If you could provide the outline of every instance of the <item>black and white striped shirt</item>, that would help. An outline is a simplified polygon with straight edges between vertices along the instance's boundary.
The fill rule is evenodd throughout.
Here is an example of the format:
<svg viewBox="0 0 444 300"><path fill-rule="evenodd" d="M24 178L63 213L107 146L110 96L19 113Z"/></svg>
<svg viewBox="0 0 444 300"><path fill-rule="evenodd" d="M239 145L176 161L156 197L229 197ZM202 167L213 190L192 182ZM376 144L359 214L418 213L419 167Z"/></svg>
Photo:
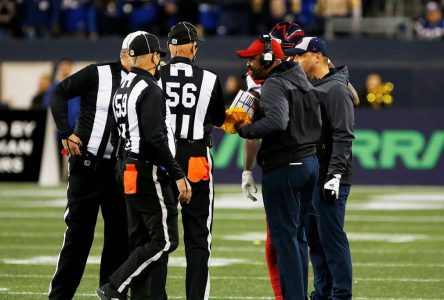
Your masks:
<svg viewBox="0 0 444 300"><path fill-rule="evenodd" d="M220 81L216 74L194 65L190 59L182 57L174 57L168 64L162 67L160 72L161 76L159 83L165 93L166 102L170 109L171 113L170 119L175 135L176 139L197 140L201 140L209 137L211 133L212 125L220 127L225 119L225 110L223 96Z"/></svg>
<svg viewBox="0 0 444 300"><path fill-rule="evenodd" d="M172 178L177 180L185 176L180 167L174 159L175 149L175 143L168 117L168 111L162 90L157 84L153 75L142 69L133 67L128 75L116 92L113 101L113 110L120 137L124 140L124 149L128 152L135 154L141 160L165 167Z"/></svg>
<svg viewBox="0 0 444 300"><path fill-rule="evenodd" d="M111 130L113 123L113 118L111 101L116 90L119 86L121 82L127 75L119 62L109 62L111 63L92 64L63 80L56 88L52 96L51 104L51 108L54 119L62 139L66 139L73 133L70 128L68 122L68 106L67 101L77 96L81 96L80 111L73 134L78 136L82 142L84 148L88 153L101 158L110 158L113 148L110 142Z"/></svg>

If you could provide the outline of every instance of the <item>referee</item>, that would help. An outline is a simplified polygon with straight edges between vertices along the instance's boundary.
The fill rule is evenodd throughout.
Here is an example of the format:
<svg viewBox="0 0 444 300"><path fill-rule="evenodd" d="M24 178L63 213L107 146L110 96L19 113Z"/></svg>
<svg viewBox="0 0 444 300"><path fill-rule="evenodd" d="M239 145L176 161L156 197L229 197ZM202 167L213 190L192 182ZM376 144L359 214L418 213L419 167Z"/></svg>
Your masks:
<svg viewBox="0 0 444 300"><path fill-rule="evenodd" d="M172 60L160 69L161 78L160 83L164 91L167 104L171 111L170 119L177 142L177 148L176 159L185 172L193 190L192 200L189 205L182 205L182 219L184 230L184 240L187 265L186 274L186 298L195 300L202 299L208 299L210 290L209 268L212 238L212 230L214 203L214 191L212 171L212 158L210 154L212 125L220 127L225 119L225 112L223 96L220 81L216 75L195 65L194 62L198 48L198 40L196 27L188 22L180 22L171 29L168 35L168 44Z"/></svg>
<svg viewBox="0 0 444 300"><path fill-rule="evenodd" d="M174 142L168 139L167 109L162 91L158 85L155 76L160 60L161 50L157 37L148 33L135 37L130 46L130 54L132 58L132 70L116 92L113 103L114 114L121 136L124 140L123 163L126 169L117 171L118 182L124 192L127 205L130 247L131 255L110 277L110 282L96 291L100 299L126 299L127 289L131 287L132 299L167 299L165 287L166 283L168 254L176 249L178 244L177 203L171 188L171 179L175 181L179 192L179 200L189 203L191 196L191 189L182 170L175 160L171 152L174 152Z"/></svg>
<svg viewBox="0 0 444 300"><path fill-rule="evenodd" d="M121 81L125 78L130 67L130 62L127 49L130 41L138 32L128 35L123 42L119 61L106 63L92 64L62 81L56 88L52 96L51 109L56 124L62 139L63 147L69 151L69 163L67 196L68 200L64 218L67 226L55 273L49 288L49 299L56 300L72 299L81 280L92 243L98 214L100 207L104 221L104 241L100 269L100 285L106 284L108 276L128 257L128 243L127 224L124 201L117 187L115 179L115 160L113 154L113 148L110 143L110 135L113 119L111 102L113 96ZM81 97L81 109L74 131L70 129L68 122L68 100L78 96Z"/></svg>

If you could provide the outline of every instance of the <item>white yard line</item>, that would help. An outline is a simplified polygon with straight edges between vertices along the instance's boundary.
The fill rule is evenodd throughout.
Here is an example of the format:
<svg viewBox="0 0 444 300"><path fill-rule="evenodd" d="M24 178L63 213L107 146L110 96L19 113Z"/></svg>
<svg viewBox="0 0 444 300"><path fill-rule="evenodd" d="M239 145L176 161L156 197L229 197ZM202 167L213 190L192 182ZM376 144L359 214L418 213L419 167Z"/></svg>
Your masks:
<svg viewBox="0 0 444 300"><path fill-rule="evenodd" d="M52 212L38 211L34 212L14 211L0 211L0 219L53 219L59 219L63 220L63 211L59 212Z"/></svg>
<svg viewBox="0 0 444 300"><path fill-rule="evenodd" d="M352 280L356 283L360 281L379 282L418 282L429 283L444 282L444 278L371 278L357 277ZM268 281L270 277L263 275L265 276L211 276L211 280L224 280L222 281L231 280L235 281L240 280L251 280ZM26 275L4 274L0 274L0 278L38 278L42 279L49 278L53 277L50 275ZM168 275L168 279L185 279L185 276L175 275ZM83 278L94 279L100 277L97 275L84 275Z"/></svg>
<svg viewBox="0 0 444 300"><path fill-rule="evenodd" d="M0 197L61 197L65 196L66 198L66 189L57 189L45 190L41 190L36 187L35 189L23 190L15 190L17 189L6 190L0 191Z"/></svg>
<svg viewBox="0 0 444 300"><path fill-rule="evenodd" d="M226 296L222 297L210 296L209 298L214 300L218 299L225 300L272 300L271 296L256 297L252 296ZM380 297L376 298L360 297L355 297L352 299L359 300L442 300L442 298L390 298ZM48 293L34 292L16 292L8 291L4 292L0 291L0 296L1 294L10 295L27 295L46 296ZM79 293L75 295L77 296L97 298L96 293ZM168 299L183 299L185 296L174 296L168 295Z"/></svg>

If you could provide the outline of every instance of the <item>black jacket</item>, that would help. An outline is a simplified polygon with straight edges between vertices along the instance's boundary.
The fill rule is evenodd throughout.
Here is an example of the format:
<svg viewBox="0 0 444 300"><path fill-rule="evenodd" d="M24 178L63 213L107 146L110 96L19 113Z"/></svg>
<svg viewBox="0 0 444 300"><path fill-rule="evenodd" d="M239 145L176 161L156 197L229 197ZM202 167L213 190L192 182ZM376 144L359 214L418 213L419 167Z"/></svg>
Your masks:
<svg viewBox="0 0 444 300"><path fill-rule="evenodd" d="M133 67L121 86L116 92L113 100L114 114L121 137L125 139L124 149L138 157L142 161L148 161L155 165L164 167L168 172L172 179L177 180L186 176L185 175L173 156L170 146L170 141L175 143L169 139L166 114L167 110L163 92L153 75L145 70L139 68Z"/></svg>
<svg viewBox="0 0 444 300"><path fill-rule="evenodd" d="M331 69L329 74L320 79L312 80L312 83L319 92L318 97L321 105L322 121L322 131L320 140L317 149L317 154L320 165L319 183L323 183L327 175L337 174L341 174L341 184L351 184L352 166L352 142L354 139L354 122L353 95L347 86L349 81L349 76L347 67L338 67L340 68Z"/></svg>
<svg viewBox="0 0 444 300"><path fill-rule="evenodd" d="M261 90L261 108L259 120L250 125L239 128L239 135L244 138L262 138L262 143L257 159L264 171L283 166L300 159L315 154L317 142L320 136L321 122L321 115L319 105L315 95L314 87L308 81L305 74L298 65L290 62L284 62L273 69L272 74L265 81Z"/></svg>
<svg viewBox="0 0 444 300"><path fill-rule="evenodd" d="M112 148L109 142L111 132L113 125L112 103L112 98L122 79L126 77L127 73L122 67L121 62L108 62L90 65L70 76L58 84L52 95L51 102L51 109L53 117L62 139L66 139L73 133L68 122L68 101L73 98L79 96L81 97L80 106L80 113L77 120L74 132L82 141L84 149L90 153L99 157L109 158L111 154Z"/></svg>

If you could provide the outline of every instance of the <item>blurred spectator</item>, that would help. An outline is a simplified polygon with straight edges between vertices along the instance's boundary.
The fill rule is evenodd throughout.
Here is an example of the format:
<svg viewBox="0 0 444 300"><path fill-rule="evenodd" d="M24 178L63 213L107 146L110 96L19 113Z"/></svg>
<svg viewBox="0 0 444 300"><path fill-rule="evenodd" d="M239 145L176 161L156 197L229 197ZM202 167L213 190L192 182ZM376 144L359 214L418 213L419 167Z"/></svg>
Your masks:
<svg viewBox="0 0 444 300"><path fill-rule="evenodd" d="M296 23L300 24L303 28L307 31L309 27L314 26L316 22L316 17L314 13L315 13L316 3L317 0L298 0L295 2L300 2L298 3L294 3L293 5L293 9L296 13Z"/></svg>
<svg viewBox="0 0 444 300"><path fill-rule="evenodd" d="M96 40L98 36L97 27L97 18L96 7L93 0L60 0L60 11L59 20L61 29L66 33L73 35L83 36L85 33L92 40Z"/></svg>
<svg viewBox="0 0 444 300"><path fill-rule="evenodd" d="M58 0L36 0L32 1L23 1L21 8L22 29L25 35L30 38L38 37L43 36L48 36L52 34L57 34L59 30L58 25L58 9L59 7Z"/></svg>
<svg viewBox="0 0 444 300"><path fill-rule="evenodd" d="M63 58L58 61L55 65L53 69L52 78L52 82L44 97L44 101L43 105L45 109L49 108L50 106L52 94L57 85L62 81L68 77L73 73L73 61L67 58ZM76 123L77 117L80 111L80 97L76 97L69 101L68 102L68 121L71 128L73 130Z"/></svg>
<svg viewBox="0 0 444 300"><path fill-rule="evenodd" d="M252 33L251 15L252 15L251 9L251 5L250 0L216 0L219 5L220 13L220 24L216 31L220 35L247 35Z"/></svg>
<svg viewBox="0 0 444 300"><path fill-rule="evenodd" d="M31 109L34 110L41 110L45 109L44 104L44 100L45 96L51 85L51 78L49 74L45 74L40 77L39 83L38 90L35 96L33 97L31 105Z"/></svg>
<svg viewBox="0 0 444 300"><path fill-rule="evenodd" d="M102 34L116 34L125 35L127 34L126 25L127 22L124 18L123 8L124 2L123 0L96 0L97 17L98 31Z"/></svg>
<svg viewBox="0 0 444 300"><path fill-rule="evenodd" d="M204 3L200 3L198 7L199 15L199 23L203 30L205 34L209 34L211 35L216 33L220 18L220 12L215 2L216 1L201 1Z"/></svg>
<svg viewBox="0 0 444 300"><path fill-rule="evenodd" d="M16 4L14 0L0 0L0 37L10 30L12 26L12 22L16 14Z"/></svg>
<svg viewBox="0 0 444 300"><path fill-rule="evenodd" d="M362 0L317 0L316 7L316 12L320 15L326 18L331 17L347 17L360 18L362 15Z"/></svg>
<svg viewBox="0 0 444 300"><path fill-rule="evenodd" d="M300 0L269 0L269 15L267 19L266 27L271 28L277 23L282 21L291 22L295 22L295 15L300 12L301 4Z"/></svg>
<svg viewBox="0 0 444 300"><path fill-rule="evenodd" d="M362 16L362 0L317 0L316 7L316 14L322 18L326 19L328 18L332 18L349 17L353 19L352 25L354 30L357 32L359 31L360 20Z"/></svg>
<svg viewBox="0 0 444 300"><path fill-rule="evenodd" d="M440 5L436 2L428 2L425 7L425 17L418 20L415 26L415 30L417 35L419 39L428 40L441 40L444 35L444 21Z"/></svg>
<svg viewBox="0 0 444 300"><path fill-rule="evenodd" d="M362 106L370 106L374 109L378 109L386 107L391 106L393 102L393 95L394 85L390 82L383 82L381 76L376 73L372 73L367 76L365 84L365 88L360 96Z"/></svg>
<svg viewBox="0 0 444 300"><path fill-rule="evenodd" d="M126 0L123 6L123 11L128 17L128 26L127 30L132 32L133 31L142 30L147 31L154 34L160 34L161 24L157 21L159 21L158 17L161 13L161 7L157 1L137 0Z"/></svg>
<svg viewBox="0 0 444 300"><path fill-rule="evenodd" d="M231 76L228 76L225 83L224 92L224 103L226 108L230 107L230 106L234 99L240 89L245 90L246 90L245 80L243 79L239 76L229 75Z"/></svg>
<svg viewBox="0 0 444 300"><path fill-rule="evenodd" d="M164 4L163 5L163 9L166 16L166 28L170 28L172 27L179 22L180 22L179 17L179 5L180 1L178 0L166 0ZM158 2L162 3L162 0Z"/></svg>

